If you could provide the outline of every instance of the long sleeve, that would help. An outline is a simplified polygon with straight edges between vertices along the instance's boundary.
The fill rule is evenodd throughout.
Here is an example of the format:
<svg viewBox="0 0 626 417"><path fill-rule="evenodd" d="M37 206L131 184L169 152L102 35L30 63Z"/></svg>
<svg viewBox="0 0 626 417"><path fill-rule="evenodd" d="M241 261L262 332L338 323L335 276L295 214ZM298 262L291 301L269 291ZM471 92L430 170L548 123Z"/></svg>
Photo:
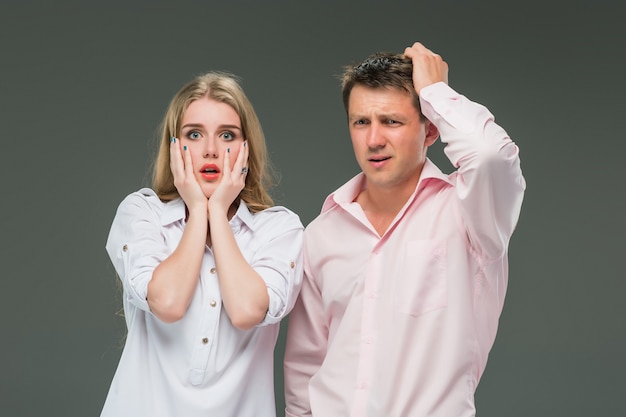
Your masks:
<svg viewBox="0 0 626 417"><path fill-rule="evenodd" d="M468 231L468 235L473 248L483 259L498 259L505 254L510 239L518 220L525 188L525 181L521 172L518 148L510 138L505 130L495 123L493 115L483 106L460 95L444 83L438 83L422 89L420 99L424 115L436 125L439 130L442 142L446 143L444 151L457 171L450 177L456 181L456 189L462 218Z"/></svg>
<svg viewBox="0 0 626 417"><path fill-rule="evenodd" d="M298 298L289 318L289 323L284 363L285 394L286 404L286 417L302 417L311 415L309 395L309 381L320 367L326 355L328 336L327 320L325 319L321 293L315 282L313 273L306 262L307 258L305 254L305 269L302 287Z"/></svg>
<svg viewBox="0 0 626 417"><path fill-rule="evenodd" d="M252 256L250 260L250 264L266 283L269 297L269 307L265 318L260 325L274 324L280 322L292 309L302 284L303 258L302 250L303 228L298 216L292 212L282 207L275 207L265 211L262 216L264 220L256 220L259 224L255 234L258 238L250 242Z"/></svg>
<svg viewBox="0 0 626 417"><path fill-rule="evenodd" d="M126 300L135 306L145 311L150 311L147 301L147 288L153 272L160 262L170 254L162 236L159 216L155 210L159 206L150 201L159 198L150 190L145 189L131 194L120 203L109 233L106 245L106 249L118 275L123 283Z"/></svg>

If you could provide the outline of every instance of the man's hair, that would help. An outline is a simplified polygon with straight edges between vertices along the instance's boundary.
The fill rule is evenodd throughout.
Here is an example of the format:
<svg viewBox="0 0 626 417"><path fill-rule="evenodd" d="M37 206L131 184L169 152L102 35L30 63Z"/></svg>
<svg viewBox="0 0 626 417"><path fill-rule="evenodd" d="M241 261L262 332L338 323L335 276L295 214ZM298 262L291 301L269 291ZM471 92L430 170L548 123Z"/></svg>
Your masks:
<svg viewBox="0 0 626 417"><path fill-rule="evenodd" d="M351 92L354 86L359 85L372 88L380 88L399 89L404 91L412 96L414 105L423 120L418 94L414 87L412 75L413 71L412 60L401 54L386 52L378 52L369 56L361 63L344 67L344 72L341 77L343 104L347 113L349 109L349 101Z"/></svg>

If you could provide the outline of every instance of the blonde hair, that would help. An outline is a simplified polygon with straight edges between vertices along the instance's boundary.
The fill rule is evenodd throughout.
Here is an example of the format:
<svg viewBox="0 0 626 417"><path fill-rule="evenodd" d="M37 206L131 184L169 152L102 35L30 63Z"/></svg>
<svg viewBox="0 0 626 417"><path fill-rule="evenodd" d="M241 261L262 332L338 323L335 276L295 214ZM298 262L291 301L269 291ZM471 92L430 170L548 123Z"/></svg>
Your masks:
<svg viewBox="0 0 626 417"><path fill-rule="evenodd" d="M241 119L243 135L247 142L249 148L248 169L245 186L238 198L244 201L252 212L257 212L275 205L268 191L274 184L273 172L268 156L265 139L260 122L252 105L242 89L238 79L234 75L221 72L209 72L194 79L179 90L172 99L162 122L158 153L154 162L152 187L162 201L170 201L179 197L170 167L170 137L178 138L180 134L180 126L184 112L193 101L206 97L228 104L235 110Z"/></svg>

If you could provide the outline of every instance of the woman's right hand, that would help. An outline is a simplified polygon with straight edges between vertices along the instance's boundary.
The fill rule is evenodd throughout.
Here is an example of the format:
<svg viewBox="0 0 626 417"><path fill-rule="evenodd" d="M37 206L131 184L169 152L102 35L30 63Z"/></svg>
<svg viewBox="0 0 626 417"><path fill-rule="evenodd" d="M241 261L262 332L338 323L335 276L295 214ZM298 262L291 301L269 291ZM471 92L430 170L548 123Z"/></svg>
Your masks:
<svg viewBox="0 0 626 417"><path fill-rule="evenodd" d="M151 280L148 285L147 300L153 314L161 320L168 323L178 321L185 315L191 301L197 285L204 253L208 227L207 214L208 201L195 177L189 149L184 148L178 139L172 138L170 142L170 166L174 179L174 183L181 197L189 210L189 214L183 234L175 250L154 269Z"/></svg>
<svg viewBox="0 0 626 417"><path fill-rule="evenodd" d="M190 150L185 146L183 146L180 140L176 138L170 138L170 166L174 180L174 184L179 193L189 210L195 209L207 211L208 200L204 194L195 176Z"/></svg>

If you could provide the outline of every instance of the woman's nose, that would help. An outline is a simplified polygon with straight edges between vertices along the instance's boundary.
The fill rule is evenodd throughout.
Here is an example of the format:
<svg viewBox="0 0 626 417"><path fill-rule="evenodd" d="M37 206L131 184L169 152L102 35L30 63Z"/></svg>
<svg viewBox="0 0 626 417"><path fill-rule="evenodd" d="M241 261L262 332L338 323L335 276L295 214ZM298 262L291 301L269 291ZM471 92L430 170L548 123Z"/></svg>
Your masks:
<svg viewBox="0 0 626 417"><path fill-rule="evenodd" d="M217 158L218 156L217 148L215 139L210 138L206 138L204 142L203 151L203 157L208 158Z"/></svg>

